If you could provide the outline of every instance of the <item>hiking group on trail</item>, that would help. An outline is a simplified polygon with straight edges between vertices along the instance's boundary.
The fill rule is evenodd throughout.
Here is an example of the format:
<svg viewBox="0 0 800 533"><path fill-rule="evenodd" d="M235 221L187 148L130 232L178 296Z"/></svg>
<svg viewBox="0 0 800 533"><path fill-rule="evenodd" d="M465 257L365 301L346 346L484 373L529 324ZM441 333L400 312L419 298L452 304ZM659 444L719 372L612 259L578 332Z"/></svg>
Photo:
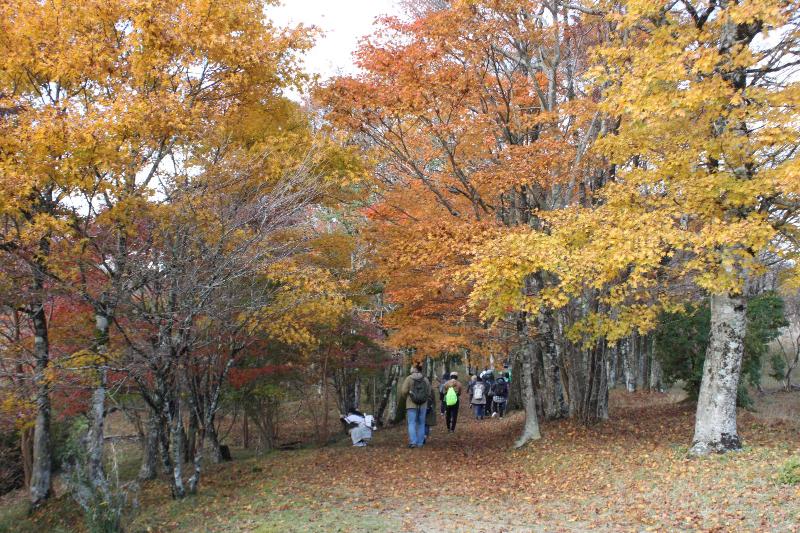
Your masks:
<svg viewBox="0 0 800 533"><path fill-rule="evenodd" d="M410 375L406 377L400 388L400 396L405 399L409 441L408 448L422 448L430 435L430 428L436 424L436 390L423 374L421 365L415 364L411 369ZM477 375L472 375L466 389L470 407L476 420L483 420L486 416L503 418L509 394L510 373L506 371L502 376L495 379L494 370L488 369ZM438 386L440 413L445 417L448 433L455 433L462 396L464 389L456 371L443 374Z"/></svg>

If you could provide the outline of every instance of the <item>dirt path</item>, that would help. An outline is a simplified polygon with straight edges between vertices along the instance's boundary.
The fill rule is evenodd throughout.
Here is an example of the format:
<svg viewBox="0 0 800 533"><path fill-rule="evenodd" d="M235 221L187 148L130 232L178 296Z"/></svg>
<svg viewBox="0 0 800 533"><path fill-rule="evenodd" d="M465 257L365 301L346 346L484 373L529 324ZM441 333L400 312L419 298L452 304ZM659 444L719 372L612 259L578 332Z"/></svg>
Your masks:
<svg viewBox="0 0 800 533"><path fill-rule="evenodd" d="M777 480L781 467L791 456L800 457L800 421L768 419L741 410L739 417L745 449L737 453L700 459L687 458L686 451L692 435L694 408L673 396L613 393L611 420L589 429L564 420L542 424L543 438L518 451L510 448L523 423L522 412L503 419L472 420L464 405L456 433L448 435L441 417L428 444L423 449L408 449L405 426L378 431L370 447L356 448L343 441L334 446L273 453L210 467L197 495L179 503L170 499L164 481L148 482L139 494L141 512L128 531L257 532L413 532L642 531L800 531L800 487L780 484ZM74 531L80 519L69 498L62 498L41 514L14 522L11 531ZM775 409L775 397L766 408Z"/></svg>

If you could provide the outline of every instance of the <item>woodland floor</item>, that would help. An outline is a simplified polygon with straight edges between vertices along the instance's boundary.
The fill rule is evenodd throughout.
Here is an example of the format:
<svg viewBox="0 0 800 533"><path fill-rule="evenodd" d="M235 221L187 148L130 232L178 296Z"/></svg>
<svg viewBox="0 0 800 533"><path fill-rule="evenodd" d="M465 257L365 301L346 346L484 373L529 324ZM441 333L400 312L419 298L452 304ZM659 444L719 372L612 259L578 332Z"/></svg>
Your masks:
<svg viewBox="0 0 800 533"><path fill-rule="evenodd" d="M611 420L589 430L564 421L543 424L543 439L519 451L508 451L523 422L521 412L502 420L473 421L464 408L456 434L447 434L441 417L425 449L407 449L403 427L379 431L369 448L352 448L344 442L326 448L276 452L260 457L242 458L210 469L198 495L181 502L170 501L165 482L153 482L143 486L139 496L140 511L128 531L378 531L407 532L628 531L800 531L800 486L781 485L777 479L780 468L790 456L800 457L800 393L771 393L758 400L756 412L740 412L740 430L746 445L743 452L692 460L686 454L693 430L693 405L677 401L676 394L626 394L613 391ZM80 518L68 498L61 498L30 518L25 516L21 506L0 502L0 531L72 531L80 528Z"/></svg>

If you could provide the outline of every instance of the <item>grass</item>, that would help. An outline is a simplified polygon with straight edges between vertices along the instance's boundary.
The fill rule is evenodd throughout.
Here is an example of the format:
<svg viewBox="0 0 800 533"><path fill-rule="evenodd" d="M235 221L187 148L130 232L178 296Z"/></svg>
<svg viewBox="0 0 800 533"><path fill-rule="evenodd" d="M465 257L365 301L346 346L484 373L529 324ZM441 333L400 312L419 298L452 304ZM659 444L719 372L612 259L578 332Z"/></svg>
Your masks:
<svg viewBox="0 0 800 533"><path fill-rule="evenodd" d="M799 486L780 483L781 467L798 455L797 424L781 418L770 420L757 413L740 411L740 430L747 447L739 453L695 459L686 454L693 430L693 407L669 395L612 393L612 420L591 429L564 420L542 424L544 438L519 451L509 448L523 421L520 412L501 420L472 421L465 410L458 432L449 436L439 422L427 447L421 450L407 450L402 427L378 432L371 447L351 448L344 441L330 447L274 452L265 456L240 456L231 464L209 466L199 494L182 501L170 500L165 481L143 484L139 497L142 510L129 526L128 531L278 531L586 531L698 530L713 531L800 531ZM0 510L0 531L70 531L82 528L79 515L68 498L59 498L33 517L26 517L24 505L7 505Z"/></svg>

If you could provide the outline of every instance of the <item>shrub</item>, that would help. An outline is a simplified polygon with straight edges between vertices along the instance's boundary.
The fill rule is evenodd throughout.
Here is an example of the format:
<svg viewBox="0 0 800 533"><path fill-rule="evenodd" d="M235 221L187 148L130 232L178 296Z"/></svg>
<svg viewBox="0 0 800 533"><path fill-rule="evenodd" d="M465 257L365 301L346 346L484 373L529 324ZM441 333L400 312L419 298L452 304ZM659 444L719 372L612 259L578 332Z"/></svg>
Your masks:
<svg viewBox="0 0 800 533"><path fill-rule="evenodd" d="M800 457L792 457L782 465L779 474L779 482L788 485L796 485L800 484Z"/></svg>

